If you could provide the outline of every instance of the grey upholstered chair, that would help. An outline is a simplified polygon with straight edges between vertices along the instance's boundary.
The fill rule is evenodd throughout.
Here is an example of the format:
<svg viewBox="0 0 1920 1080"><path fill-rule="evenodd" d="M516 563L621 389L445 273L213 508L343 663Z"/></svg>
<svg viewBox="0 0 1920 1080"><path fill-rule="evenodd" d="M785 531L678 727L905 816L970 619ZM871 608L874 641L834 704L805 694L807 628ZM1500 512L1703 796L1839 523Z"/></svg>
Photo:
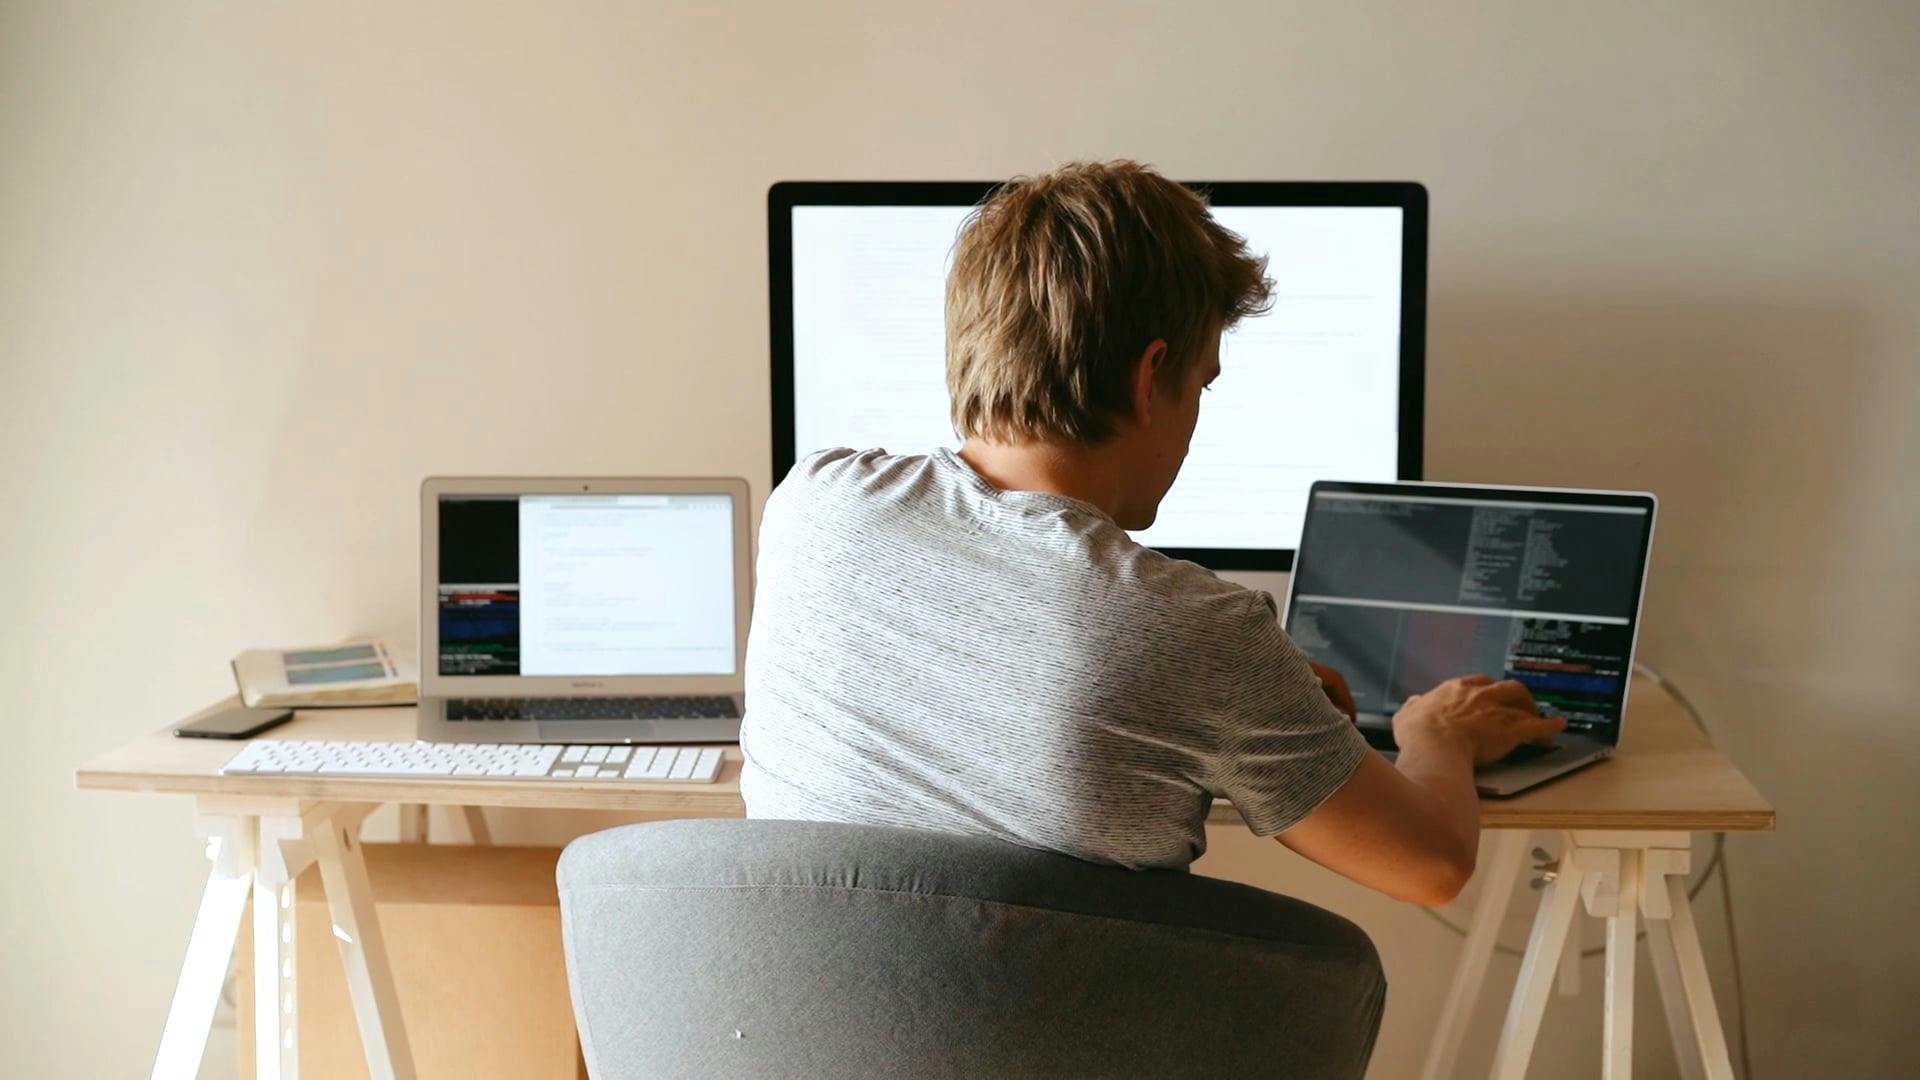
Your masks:
<svg viewBox="0 0 1920 1080"><path fill-rule="evenodd" d="M567 847L557 870L574 1009L589 1071L598 1080L677 1077L1190 1076L1359 1077L1365 1069L1384 1005L1385 982L1373 944L1358 927L1317 907L1245 886L1176 872L1130 872L985 839L880 827L777 821L707 820L629 825L585 837Z"/></svg>

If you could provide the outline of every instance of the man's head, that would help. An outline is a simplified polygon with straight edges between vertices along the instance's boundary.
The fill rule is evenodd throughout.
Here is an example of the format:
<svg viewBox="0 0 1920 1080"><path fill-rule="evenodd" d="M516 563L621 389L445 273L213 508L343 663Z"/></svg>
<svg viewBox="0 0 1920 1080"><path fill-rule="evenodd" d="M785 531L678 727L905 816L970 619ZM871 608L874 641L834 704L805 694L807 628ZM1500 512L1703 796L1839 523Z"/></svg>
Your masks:
<svg viewBox="0 0 1920 1080"><path fill-rule="evenodd" d="M1115 472L1117 522L1128 529L1148 526L1187 453L1202 388L1219 374L1219 335L1241 318L1264 310L1270 298L1264 260L1250 255L1241 239L1213 222L1201 197L1145 166L1124 162L1068 164L1042 176L1017 178L998 188L961 230L946 287L947 372L952 421L963 438L993 445L1092 451Z"/></svg>

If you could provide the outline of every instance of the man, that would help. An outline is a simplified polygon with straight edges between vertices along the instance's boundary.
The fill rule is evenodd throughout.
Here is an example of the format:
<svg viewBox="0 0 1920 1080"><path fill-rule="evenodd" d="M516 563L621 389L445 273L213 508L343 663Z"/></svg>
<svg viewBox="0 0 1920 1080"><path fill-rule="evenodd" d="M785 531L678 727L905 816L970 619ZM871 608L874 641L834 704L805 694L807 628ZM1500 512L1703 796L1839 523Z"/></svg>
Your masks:
<svg viewBox="0 0 1920 1080"><path fill-rule="evenodd" d="M1475 867L1479 816L1471 769L1563 726L1538 715L1524 686L1480 677L1458 678L1408 702L1396 717L1397 764L1371 751L1328 696L1345 690L1329 671L1329 688L1278 625L1272 599L1135 544L1125 532L1150 526L1186 455L1203 394L1220 374L1220 334L1270 301L1263 268L1189 190L1136 163L1078 164L1002 186L958 238L947 290L947 366L952 418L963 447L919 457L831 449L801 461L770 498L763 518L756 608L749 646L742 788L750 816L884 824L985 835L1126 867L1184 867L1204 851L1206 811L1213 797L1229 797L1252 829L1339 873L1402 900L1441 905L1455 896Z"/></svg>

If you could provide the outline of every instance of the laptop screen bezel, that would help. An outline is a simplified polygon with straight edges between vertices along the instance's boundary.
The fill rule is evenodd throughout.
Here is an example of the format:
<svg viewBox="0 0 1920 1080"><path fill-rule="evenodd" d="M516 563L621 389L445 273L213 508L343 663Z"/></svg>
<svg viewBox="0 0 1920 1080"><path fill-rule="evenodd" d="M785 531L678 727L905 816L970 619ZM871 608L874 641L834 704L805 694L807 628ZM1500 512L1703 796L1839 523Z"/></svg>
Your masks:
<svg viewBox="0 0 1920 1080"><path fill-rule="evenodd" d="M1368 482L1316 481L1310 488L1298 553L1301 560L1307 557L1316 515L1316 501L1321 494L1376 495L1388 500L1396 496L1467 499L1482 501L1622 507L1646 510L1646 521L1640 539L1630 631L1629 670L1620 690L1619 721L1586 736L1617 746L1625 720L1632 679L1631 666L1638 647L1653 534L1657 517L1657 498L1651 492L1590 489L1447 484L1432 482ZM1302 575L1297 562L1288 584L1287 602L1281 614L1281 627L1292 637L1291 618Z"/></svg>
<svg viewBox="0 0 1920 1080"><path fill-rule="evenodd" d="M422 482L418 629L420 693L423 698L512 696L581 697L659 695L718 696L742 692L747 635L751 616L751 513L748 483L741 478L582 478L434 477ZM512 497L551 494L620 495L725 495L733 506L734 671L725 675L638 675L626 676L442 675L439 670L439 510L442 497Z"/></svg>

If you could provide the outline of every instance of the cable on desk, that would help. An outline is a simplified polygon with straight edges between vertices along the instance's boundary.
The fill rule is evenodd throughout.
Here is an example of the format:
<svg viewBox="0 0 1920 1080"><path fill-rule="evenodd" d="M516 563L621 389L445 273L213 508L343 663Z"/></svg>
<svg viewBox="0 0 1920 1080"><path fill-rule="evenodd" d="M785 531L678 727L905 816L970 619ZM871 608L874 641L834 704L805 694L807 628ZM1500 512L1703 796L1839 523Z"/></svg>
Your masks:
<svg viewBox="0 0 1920 1080"><path fill-rule="evenodd" d="M1696 880L1689 885L1687 893L1689 902L1698 896L1718 871L1733 974L1741 1074L1751 1080L1752 1074L1743 973L1734 921L1725 850L1726 833L1714 832L1712 853ZM1687 713L1695 725L1714 747L1718 748L1717 739L1697 709L1678 687L1651 666L1637 660L1633 664L1635 670L1666 690ZM1431 908L1421 907L1423 913L1457 935L1465 938L1468 931ZM1494 947L1497 952L1524 958L1525 951L1495 941ZM1603 946L1581 951L1581 959L1605 955ZM1643 929L1636 937L1636 943L1646 937Z"/></svg>

